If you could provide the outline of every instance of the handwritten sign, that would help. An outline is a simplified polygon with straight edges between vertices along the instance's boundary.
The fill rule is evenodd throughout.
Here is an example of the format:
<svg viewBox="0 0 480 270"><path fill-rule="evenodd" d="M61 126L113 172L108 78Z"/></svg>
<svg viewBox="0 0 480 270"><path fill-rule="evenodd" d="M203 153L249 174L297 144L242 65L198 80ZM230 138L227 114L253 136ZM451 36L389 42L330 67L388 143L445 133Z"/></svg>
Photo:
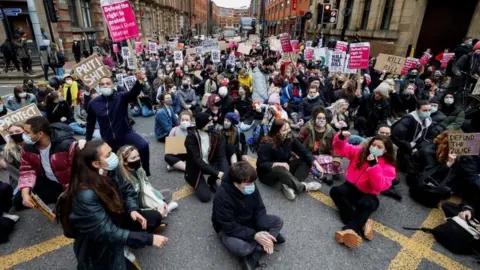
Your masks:
<svg viewBox="0 0 480 270"><path fill-rule="evenodd" d="M384 71L384 70L388 73L397 74L401 74L401 72L407 58L384 54L380 54L377 58L377 60L374 69L380 71Z"/></svg>
<svg viewBox="0 0 480 270"><path fill-rule="evenodd" d="M329 59L328 64L329 68L329 72L343 72L344 70L344 62L345 52L339 51L334 51L329 53Z"/></svg>
<svg viewBox="0 0 480 270"><path fill-rule="evenodd" d="M174 60L175 64L183 64L183 55L182 51L174 51Z"/></svg>
<svg viewBox="0 0 480 270"><path fill-rule="evenodd" d="M348 49L348 42L340 41L336 41L335 50L336 51L346 52Z"/></svg>
<svg viewBox="0 0 480 270"><path fill-rule="evenodd" d="M441 61L441 68L447 68L448 62L449 62L454 58L455 54L453 53L445 53L444 52L443 57Z"/></svg>
<svg viewBox="0 0 480 270"><path fill-rule="evenodd" d="M388 43L379 41L371 41L370 44L371 46L370 51L370 55L374 57L376 57L380 54L382 53L385 54L394 55L395 53L396 45L392 43Z"/></svg>
<svg viewBox="0 0 480 270"><path fill-rule="evenodd" d="M459 156L463 156L480 155L480 133L453 133L448 135L449 139L449 150L456 154Z"/></svg>
<svg viewBox="0 0 480 270"><path fill-rule="evenodd" d="M367 69L369 65L370 47L370 43L366 42L362 42L364 43L354 43L350 44L350 49L349 66L347 66L351 69Z"/></svg>
<svg viewBox="0 0 480 270"><path fill-rule="evenodd" d="M119 42L125 40L131 39L137 37L139 33L138 27L135 15L129 1L125 0L126 1L118 1L111 3L108 1L102 1L101 5L102 11L112 38L113 42Z"/></svg>
<svg viewBox="0 0 480 270"><path fill-rule="evenodd" d="M219 44L219 48L221 51L225 51L228 47L228 43L227 45L226 41L219 41L218 44Z"/></svg>
<svg viewBox="0 0 480 270"><path fill-rule="evenodd" d="M401 75L403 75L407 74L410 69L413 68L417 67L419 63L419 60L417 58L407 57L406 60L401 72Z"/></svg>
<svg viewBox="0 0 480 270"><path fill-rule="evenodd" d="M132 75L133 76L126 76L122 78L122 83L124 87L125 87L127 91L130 91L133 87L134 86L136 81L136 77Z"/></svg>
<svg viewBox="0 0 480 270"><path fill-rule="evenodd" d="M280 40L281 48L284 53L288 53L293 52L293 48L289 38L288 34L284 33L285 34L280 35Z"/></svg>
<svg viewBox="0 0 480 270"><path fill-rule="evenodd" d="M100 79L103 77L111 77L111 73L109 68L103 64L103 60L95 54L94 54L75 65L73 68L75 74L79 76L86 86L91 87L95 87Z"/></svg>
<svg viewBox="0 0 480 270"><path fill-rule="evenodd" d="M250 34L249 37L249 41L254 42L260 42L260 39L258 35Z"/></svg>
<svg viewBox="0 0 480 270"><path fill-rule="evenodd" d="M165 154L176 154L174 155L182 154L186 154L185 141L186 137L182 136L173 136L175 137L168 136L167 138L166 136L165 147Z"/></svg>
<svg viewBox="0 0 480 270"><path fill-rule="evenodd" d="M220 57L221 55L220 50L212 50L211 53L211 59L213 63L220 63L221 61L221 57Z"/></svg>
<svg viewBox="0 0 480 270"><path fill-rule="evenodd" d="M0 133L7 142L9 140L9 136L7 130L7 129L11 124L16 123L23 123L30 118L34 117L35 116L42 116L41 112L37 108L36 104L31 104L24 107L0 117Z"/></svg>
<svg viewBox="0 0 480 270"><path fill-rule="evenodd" d="M203 51L204 53L203 48L203 47L200 46L195 48L197 54L202 55L203 55Z"/></svg>
<svg viewBox="0 0 480 270"><path fill-rule="evenodd" d="M244 43L240 43L238 48L237 51L239 53L241 53L245 55L249 55L251 48L251 46L248 46L248 45Z"/></svg>

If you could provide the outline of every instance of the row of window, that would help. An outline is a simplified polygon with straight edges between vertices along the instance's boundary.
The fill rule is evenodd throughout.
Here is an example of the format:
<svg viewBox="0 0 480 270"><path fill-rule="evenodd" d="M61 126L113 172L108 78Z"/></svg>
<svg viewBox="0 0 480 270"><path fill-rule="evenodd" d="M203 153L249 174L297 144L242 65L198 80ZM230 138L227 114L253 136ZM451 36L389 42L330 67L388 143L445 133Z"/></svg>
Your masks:
<svg viewBox="0 0 480 270"><path fill-rule="evenodd" d="M67 0L68 10L70 17L71 21L71 25L75 27L79 27L81 26L87 28L93 27L92 26L92 17L90 1L84 0L74 1L76 0ZM78 11L78 7L80 8L81 12L79 15ZM78 18L80 14L81 18Z"/></svg>

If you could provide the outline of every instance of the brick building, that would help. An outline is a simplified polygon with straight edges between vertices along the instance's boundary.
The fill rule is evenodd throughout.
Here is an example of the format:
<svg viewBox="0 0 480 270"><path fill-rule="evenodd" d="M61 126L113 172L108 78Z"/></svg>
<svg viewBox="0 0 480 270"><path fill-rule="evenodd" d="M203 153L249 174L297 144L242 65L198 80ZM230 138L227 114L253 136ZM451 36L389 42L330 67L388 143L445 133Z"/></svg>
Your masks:
<svg viewBox="0 0 480 270"><path fill-rule="evenodd" d="M265 33L269 35L273 35L283 33L289 33L292 38L296 38L299 34L300 24L300 18L309 10L310 6L310 0L265 0L265 14L266 28ZM294 4L296 2L296 10L293 10Z"/></svg>

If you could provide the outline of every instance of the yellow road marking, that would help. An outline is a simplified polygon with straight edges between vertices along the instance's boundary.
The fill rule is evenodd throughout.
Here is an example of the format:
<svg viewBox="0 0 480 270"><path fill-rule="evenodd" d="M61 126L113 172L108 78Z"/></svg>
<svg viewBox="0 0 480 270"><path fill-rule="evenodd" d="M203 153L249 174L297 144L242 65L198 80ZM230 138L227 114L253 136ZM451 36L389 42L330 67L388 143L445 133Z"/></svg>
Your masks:
<svg viewBox="0 0 480 270"><path fill-rule="evenodd" d="M13 267L17 265L31 260L41 256L52 251L56 250L73 243L73 239L67 238L61 235L35 245L25 248L19 249L13 253L0 257L0 269L7 269ZM173 200L180 200L192 194L193 190L190 186L186 185L181 188L173 194Z"/></svg>

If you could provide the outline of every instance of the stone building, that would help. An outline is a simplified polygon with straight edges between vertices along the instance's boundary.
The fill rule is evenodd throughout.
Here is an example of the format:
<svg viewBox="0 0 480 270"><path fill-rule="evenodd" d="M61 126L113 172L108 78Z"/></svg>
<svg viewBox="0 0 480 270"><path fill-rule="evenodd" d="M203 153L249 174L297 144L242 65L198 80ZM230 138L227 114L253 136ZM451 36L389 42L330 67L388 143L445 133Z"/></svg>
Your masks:
<svg viewBox="0 0 480 270"><path fill-rule="evenodd" d="M432 48L433 53L439 53L445 48L453 48L460 43L465 36L470 36L474 38L480 38L480 0L465 0L459 1L445 0L324 0L313 0L310 7L313 17L307 24L307 32L310 38L321 33L321 25L317 25L318 5L324 2L332 4L332 8L340 9L337 25L328 25L324 31L324 35L338 38L341 34L344 23L346 27L345 37L349 41L357 35L363 40L377 40L394 43L396 47L396 55L405 56L411 53L417 57L428 48ZM349 16L345 19L342 12L346 8L351 11Z"/></svg>

